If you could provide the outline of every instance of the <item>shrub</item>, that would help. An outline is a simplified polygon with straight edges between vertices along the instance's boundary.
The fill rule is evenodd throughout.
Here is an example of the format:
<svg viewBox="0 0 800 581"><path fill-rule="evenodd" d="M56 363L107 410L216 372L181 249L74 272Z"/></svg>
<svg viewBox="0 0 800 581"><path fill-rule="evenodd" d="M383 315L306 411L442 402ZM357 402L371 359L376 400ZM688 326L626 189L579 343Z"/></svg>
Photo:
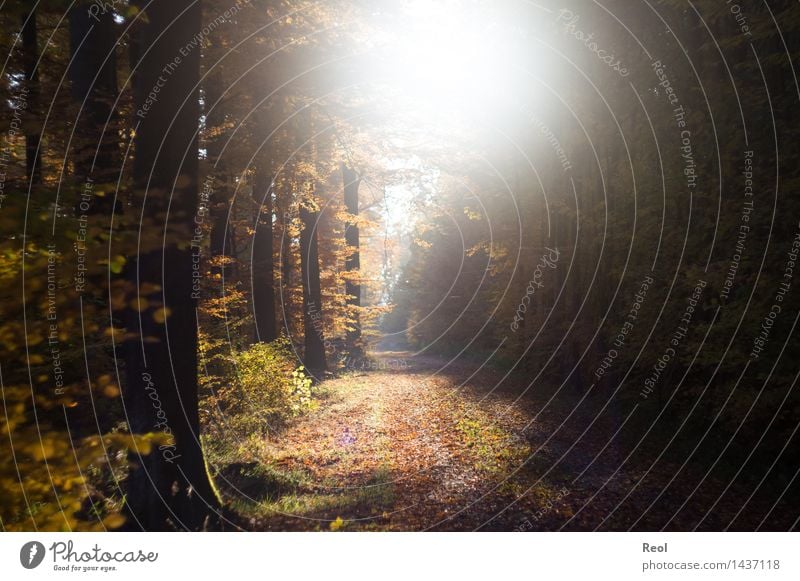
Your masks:
<svg viewBox="0 0 800 581"><path fill-rule="evenodd" d="M211 422L210 428L217 432L216 437L237 445L262 437L284 425L286 421L309 410L312 405L312 381L301 366L297 367L289 341L284 338L270 343L258 343L235 352L227 357L226 382L220 381L204 403L205 415Z"/></svg>

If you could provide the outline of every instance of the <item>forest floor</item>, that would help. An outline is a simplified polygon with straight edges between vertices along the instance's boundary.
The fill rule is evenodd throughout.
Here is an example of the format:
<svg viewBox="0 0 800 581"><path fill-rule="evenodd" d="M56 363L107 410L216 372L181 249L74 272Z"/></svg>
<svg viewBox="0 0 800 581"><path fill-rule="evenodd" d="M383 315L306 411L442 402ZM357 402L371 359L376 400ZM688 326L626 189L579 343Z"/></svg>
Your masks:
<svg viewBox="0 0 800 581"><path fill-rule="evenodd" d="M445 360L426 356L409 359L402 353L382 353L374 370L348 373L323 383L324 394L318 409L292 423L287 430L266 440L258 462L237 467L223 491L242 528L253 530L597 530L657 529L667 523L670 530L690 530L704 517L702 528L720 529L728 523L717 514L731 514L723 497L714 514L697 513L694 502L707 507L717 498L703 498L703 486L682 506L694 487L677 480L663 494L659 494L677 467L664 462L648 473L627 463L613 440L615 428L595 423L591 432L584 431L592 419L569 423L570 410L529 395L517 401L518 389L493 389L499 376L489 371L474 374L474 369L444 366ZM639 486L644 477L650 481L648 486Z"/></svg>

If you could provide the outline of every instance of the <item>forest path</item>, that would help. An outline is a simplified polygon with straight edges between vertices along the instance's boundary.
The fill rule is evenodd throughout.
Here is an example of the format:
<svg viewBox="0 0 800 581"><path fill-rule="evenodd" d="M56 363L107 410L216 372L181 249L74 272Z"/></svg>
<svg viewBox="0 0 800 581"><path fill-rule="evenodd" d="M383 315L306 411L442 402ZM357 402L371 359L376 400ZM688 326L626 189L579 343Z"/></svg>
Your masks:
<svg viewBox="0 0 800 581"><path fill-rule="evenodd" d="M464 382L471 374L468 369L448 367L442 372L445 361L434 357L407 358L407 353L380 353L369 371L352 372L324 382L324 394L319 408L295 422L287 430L267 441L263 452L267 490L249 506L239 503L235 510L251 519L248 527L264 530L453 530L534 528L547 529L558 528L573 516L577 499L563 466L550 466L553 451L543 445L531 459L531 455L546 437L537 423L530 425L531 412L514 405L511 393L488 393ZM493 385L483 376L482 385Z"/></svg>
<svg viewBox="0 0 800 581"><path fill-rule="evenodd" d="M252 530L560 530L621 529L638 523L638 528L651 528L647 511L654 496L652 488L636 486L643 474L631 471L611 441L613 428L600 428L588 435L581 433L590 420L582 419L572 428L564 420L570 409L540 413L543 402L529 396L514 404L518 392L495 390L497 375L489 371L474 375L470 368L446 365L443 359L381 353L370 371L352 372L324 382L324 394L319 407L265 443L259 473L247 489L253 502L236 501L234 509ZM694 517L688 514L675 519L673 525L692 528Z"/></svg>

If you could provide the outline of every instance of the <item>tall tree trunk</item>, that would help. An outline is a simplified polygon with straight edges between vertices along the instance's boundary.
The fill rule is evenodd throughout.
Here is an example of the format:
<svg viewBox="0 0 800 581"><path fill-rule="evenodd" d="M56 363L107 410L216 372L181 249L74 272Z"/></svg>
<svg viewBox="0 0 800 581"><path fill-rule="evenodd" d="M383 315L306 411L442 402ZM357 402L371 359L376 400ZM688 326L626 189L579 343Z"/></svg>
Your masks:
<svg viewBox="0 0 800 581"><path fill-rule="evenodd" d="M27 110L29 115L36 116L36 131L27 130L25 138L26 144L25 148L26 154L26 177L32 185L38 185L42 183L40 142L41 144L41 133L39 129L40 122L38 77L37 66L39 57L37 36L38 32L36 17L36 10L22 16L22 28L21 32L24 64L25 87L28 92L27 97Z"/></svg>
<svg viewBox="0 0 800 581"><path fill-rule="evenodd" d="M221 275L220 284L220 295L222 291L222 283L229 275L225 257L229 252L229 225L228 216L230 208L230 191L228 187L228 173L226 165L221 156L226 134L221 129L225 121L225 111L220 99L224 91L224 81L220 67L216 68L207 74L204 89L204 99L206 135L206 146L211 176L215 185L213 198L210 202L211 228L209 247L210 258L218 263L211 269L213 273Z"/></svg>
<svg viewBox="0 0 800 581"><path fill-rule="evenodd" d="M260 207L255 226L251 271L253 304L255 325L255 337L257 341L268 342L277 339L274 276L273 235L273 213L271 175L267 162L263 161L256 169L253 192L254 199Z"/></svg>
<svg viewBox="0 0 800 581"><path fill-rule="evenodd" d="M117 66L116 51L117 33L112 10L94 18L90 16L86 6L80 5L72 9L69 14L70 44L71 61L69 74L72 97L79 111L73 145L76 179L83 184L94 182L106 183L116 181L116 173L120 165L117 153L118 138L111 110L117 96ZM111 196L94 199L91 204L93 213L105 212ZM90 193L93 188L87 187L84 191Z"/></svg>
<svg viewBox="0 0 800 581"><path fill-rule="evenodd" d="M223 297L223 282L230 288L231 279L235 279L237 271L236 266L237 249L235 231L230 216L232 209L231 191L228 185L227 176L220 180L213 180L215 185L210 204L211 230L209 244L209 255L216 261L210 271L215 275L220 275L219 296Z"/></svg>
<svg viewBox="0 0 800 581"><path fill-rule="evenodd" d="M113 217L114 195L96 196L97 185L115 181L121 166L121 159L118 153L118 136L115 117L112 113L113 104L117 96L116 26L111 12L98 16L99 21L91 18L86 5L82 4L69 11L70 51L69 77L71 94L76 112L75 127L70 146L74 172L71 178L74 188L73 206L75 215L80 222L87 224L90 216L106 230ZM82 281L76 287L85 299L100 305L107 304L106 273L86 273L79 270L82 262L90 263L106 256L107 250L93 237L89 240L75 241L73 262L77 282ZM67 412L72 429L88 420L79 406ZM105 309L99 309L96 322L106 328L113 324ZM98 418L109 430L114 418ZM84 394L81 404L90 405L89 394Z"/></svg>
<svg viewBox="0 0 800 581"><path fill-rule="evenodd" d="M360 272L360 245L358 224L354 220L354 223L348 224L345 231L345 240L350 252L347 257L345 267L349 274L345 284L345 292L347 296L348 315L352 320L352 327L348 327L346 338L347 347L351 356L357 358L363 356L363 349L360 317L361 297ZM360 182L357 172L342 163L342 171L344 186L344 200L348 213L357 219L359 212L359 201L358 190Z"/></svg>
<svg viewBox="0 0 800 581"><path fill-rule="evenodd" d="M134 96L137 124L133 173L136 193L145 205L142 250L133 264L129 265L129 279L137 284L135 300L148 300L138 312L129 313L125 346L128 380L123 396L132 433L163 432L172 437L171 441L138 458L129 482L128 510L148 531L175 528L193 530L205 529L219 504L209 480L199 439L196 302L192 295L192 252L189 246L198 209L198 156L196 135L199 113L196 85L199 75L200 48L188 49L201 27L200 3L190 0L136 0L136 4L148 17L135 32L132 61L135 67ZM155 102L149 97L155 86L161 89Z"/></svg>
<svg viewBox="0 0 800 581"><path fill-rule="evenodd" d="M316 210L312 211L301 202L300 207L300 217L303 227L300 238L302 282L303 288L304 339L305 352L304 357L304 365L313 374L317 376L325 371L327 366L324 339L321 294L320 272L316 228L319 214Z"/></svg>
<svg viewBox="0 0 800 581"><path fill-rule="evenodd" d="M292 288L294 283L292 257L291 237L290 233L291 223L288 207L287 194L280 195L281 190L277 188L275 199L277 213L280 223L280 269L280 310L283 329L289 337L297 334L293 329L291 312L295 312Z"/></svg>

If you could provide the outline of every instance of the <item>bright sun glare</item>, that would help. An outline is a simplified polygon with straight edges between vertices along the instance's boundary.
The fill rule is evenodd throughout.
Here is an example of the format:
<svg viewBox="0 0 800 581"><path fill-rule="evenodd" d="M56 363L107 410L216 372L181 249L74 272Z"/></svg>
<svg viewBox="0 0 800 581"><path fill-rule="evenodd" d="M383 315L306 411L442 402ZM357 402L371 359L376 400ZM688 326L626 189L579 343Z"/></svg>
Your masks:
<svg viewBox="0 0 800 581"><path fill-rule="evenodd" d="M416 109L437 113L444 111L471 116L488 108L497 108L510 87L513 64L509 47L509 38L495 12L489 12L483 3L467 3L456 0L409 0L403 4L402 18L392 25L382 61L383 74L397 90L413 101L413 105Z"/></svg>

